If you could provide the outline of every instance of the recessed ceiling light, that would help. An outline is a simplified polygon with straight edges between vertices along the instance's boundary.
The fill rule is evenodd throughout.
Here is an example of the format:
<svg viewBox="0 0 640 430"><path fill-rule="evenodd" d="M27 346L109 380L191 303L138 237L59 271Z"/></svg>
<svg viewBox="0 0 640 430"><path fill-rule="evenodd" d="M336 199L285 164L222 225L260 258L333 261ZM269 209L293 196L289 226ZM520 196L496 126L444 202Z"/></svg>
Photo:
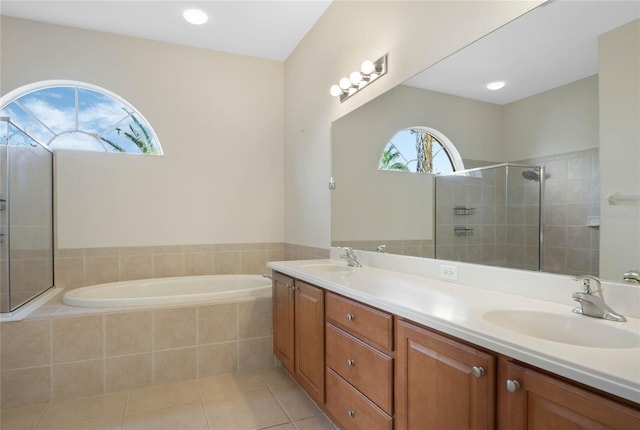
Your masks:
<svg viewBox="0 0 640 430"><path fill-rule="evenodd" d="M188 9L183 12L183 16L186 21L192 24L196 25L200 25L205 23L208 21L208 17L206 13L201 10L197 9Z"/></svg>
<svg viewBox="0 0 640 430"><path fill-rule="evenodd" d="M506 83L503 81L494 81L496 82L492 82L486 85L486 88L490 90L497 90L502 89L505 85Z"/></svg>

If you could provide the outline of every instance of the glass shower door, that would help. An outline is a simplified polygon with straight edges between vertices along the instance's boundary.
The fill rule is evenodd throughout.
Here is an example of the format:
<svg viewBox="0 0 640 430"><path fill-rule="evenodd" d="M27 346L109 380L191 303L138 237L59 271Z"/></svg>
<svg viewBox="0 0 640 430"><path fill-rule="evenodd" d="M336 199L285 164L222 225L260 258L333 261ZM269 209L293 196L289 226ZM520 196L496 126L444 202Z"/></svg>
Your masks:
<svg viewBox="0 0 640 430"><path fill-rule="evenodd" d="M4 139L2 146L2 164L0 192L3 199L0 213L1 233L2 273L0 277L2 296L0 303L2 313L12 311L53 286L53 155L10 122L2 121L0 125L6 131L0 137Z"/></svg>

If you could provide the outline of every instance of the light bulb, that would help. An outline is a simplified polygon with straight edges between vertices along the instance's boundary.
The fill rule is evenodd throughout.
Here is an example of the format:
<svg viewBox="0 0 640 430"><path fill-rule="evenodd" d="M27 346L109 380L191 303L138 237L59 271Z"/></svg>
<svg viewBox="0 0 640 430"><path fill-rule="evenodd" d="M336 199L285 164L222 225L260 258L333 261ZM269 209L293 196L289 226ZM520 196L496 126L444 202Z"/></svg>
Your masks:
<svg viewBox="0 0 640 430"><path fill-rule="evenodd" d="M368 60L367 60L363 62L361 66L361 70L363 74L368 75L372 73L375 69L375 67L372 61Z"/></svg>
<svg viewBox="0 0 640 430"><path fill-rule="evenodd" d="M206 13L198 9L188 9L183 12L183 18L188 22L195 25L200 25L205 23L208 21L208 17Z"/></svg>
<svg viewBox="0 0 640 430"><path fill-rule="evenodd" d="M332 96L338 96L342 93L342 89L337 85L334 84L330 89L330 92Z"/></svg>
<svg viewBox="0 0 640 430"><path fill-rule="evenodd" d="M348 77L344 77L340 79L339 83L339 87L344 90L346 90L350 88L351 86L351 82Z"/></svg>
<svg viewBox="0 0 640 430"><path fill-rule="evenodd" d="M498 90L503 88L506 84L504 81L494 81L496 82L492 82L486 85L486 88L490 90Z"/></svg>
<svg viewBox="0 0 640 430"><path fill-rule="evenodd" d="M362 80L362 76L360 72L356 71L355 71L351 73L349 77L350 80L353 85L359 85Z"/></svg>

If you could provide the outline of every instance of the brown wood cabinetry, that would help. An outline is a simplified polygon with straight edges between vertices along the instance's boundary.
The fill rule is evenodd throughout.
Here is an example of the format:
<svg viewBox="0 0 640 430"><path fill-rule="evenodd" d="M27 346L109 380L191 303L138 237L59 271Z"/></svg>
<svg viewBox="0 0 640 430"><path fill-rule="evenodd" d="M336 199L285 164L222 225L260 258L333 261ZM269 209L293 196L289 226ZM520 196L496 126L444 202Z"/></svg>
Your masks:
<svg viewBox="0 0 640 430"><path fill-rule="evenodd" d="M324 336L324 290L296 279L295 298L295 357L294 376L298 382L312 398L321 404L325 402L325 377L324 373L325 363Z"/></svg>
<svg viewBox="0 0 640 430"><path fill-rule="evenodd" d="M634 430L640 429L640 410L634 409L549 375L507 360L501 360L499 365L498 404L498 430L540 430L547 429L560 430L601 429Z"/></svg>
<svg viewBox="0 0 640 430"><path fill-rule="evenodd" d="M487 351L380 310L281 274L274 271L273 286L274 352L283 365L303 388L342 430L413 430L417 429L476 430L488 429L509 430L568 430L595 429L640 430L640 405L611 396L516 362L509 358Z"/></svg>
<svg viewBox="0 0 640 430"><path fill-rule="evenodd" d="M283 366L309 395L320 405L324 405L325 382L324 368L324 290L276 272L273 272L273 315L274 337L274 353L281 362Z"/></svg>
<svg viewBox="0 0 640 430"><path fill-rule="evenodd" d="M384 351L389 352L393 350L393 315L380 311L355 301L332 293L327 293L327 321L349 332L362 339L368 343Z"/></svg>
<svg viewBox="0 0 640 430"><path fill-rule="evenodd" d="M293 376L294 370L294 288L294 279L277 272L273 272L272 279L273 324L273 347L275 356L282 362L282 366Z"/></svg>
<svg viewBox="0 0 640 430"><path fill-rule="evenodd" d="M495 357L486 353L402 320L396 322L396 373L395 378L396 394L396 430L415 429L446 429L450 430L493 429L495 421Z"/></svg>
<svg viewBox="0 0 640 430"><path fill-rule="evenodd" d="M393 317L389 314L332 293L326 293L326 319L327 411L341 429L386 429L390 430L393 424L393 359L390 354L393 348Z"/></svg>
<svg viewBox="0 0 640 430"><path fill-rule="evenodd" d="M331 413L332 417L341 430L391 430L393 425L393 419L383 411L374 403L336 373L328 367L327 372L327 410Z"/></svg>

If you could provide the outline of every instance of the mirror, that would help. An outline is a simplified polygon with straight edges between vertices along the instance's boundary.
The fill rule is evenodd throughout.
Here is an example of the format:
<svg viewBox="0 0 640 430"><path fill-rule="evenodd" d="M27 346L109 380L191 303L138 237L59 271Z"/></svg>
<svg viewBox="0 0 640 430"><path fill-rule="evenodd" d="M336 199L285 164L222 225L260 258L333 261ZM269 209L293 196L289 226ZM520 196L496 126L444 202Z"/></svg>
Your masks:
<svg viewBox="0 0 640 430"><path fill-rule="evenodd" d="M506 163L545 167L540 218L542 227L541 270L554 273L572 274L589 273L619 282L623 272L640 265L637 249L616 259L624 270L602 270L599 257L601 244L618 240L608 236L611 229L600 229L600 215L610 214L611 209L601 207L611 189L601 189L601 178L616 170L616 163L602 163L602 150L612 153L611 140L602 141L603 99L611 106L609 80L604 86L598 69L609 59L599 46L599 35L618 33L619 29L634 26L630 34L638 36L640 6L637 2L587 1L555 2L544 4L438 63L332 123L332 173L337 187L332 193L332 246L351 246L356 249L372 251L385 244L385 252L486 264L478 252L465 261L455 253L439 254L438 247L446 239L435 227L444 216L454 215L453 224L482 223L491 203L482 196L487 191L482 185L465 187L461 192L470 198L474 210L467 213L471 217L455 217L454 206L445 214L435 207L435 195L442 192L432 174L377 170L383 150L397 132L415 127L430 127L445 135L460 153L466 170ZM473 236L453 237L459 245L482 247L481 241L488 232L480 227ZM625 209L626 218L637 224L639 203L631 202ZM640 244L638 228L626 231L624 241ZM501 91L488 91L484 86L497 79L507 82ZM633 140L625 144L638 154L636 130ZM518 175L525 184L532 182L524 170ZM640 194L640 184L632 185L632 195ZM637 56L637 39L631 54ZM526 235L535 239L530 228Z"/></svg>

